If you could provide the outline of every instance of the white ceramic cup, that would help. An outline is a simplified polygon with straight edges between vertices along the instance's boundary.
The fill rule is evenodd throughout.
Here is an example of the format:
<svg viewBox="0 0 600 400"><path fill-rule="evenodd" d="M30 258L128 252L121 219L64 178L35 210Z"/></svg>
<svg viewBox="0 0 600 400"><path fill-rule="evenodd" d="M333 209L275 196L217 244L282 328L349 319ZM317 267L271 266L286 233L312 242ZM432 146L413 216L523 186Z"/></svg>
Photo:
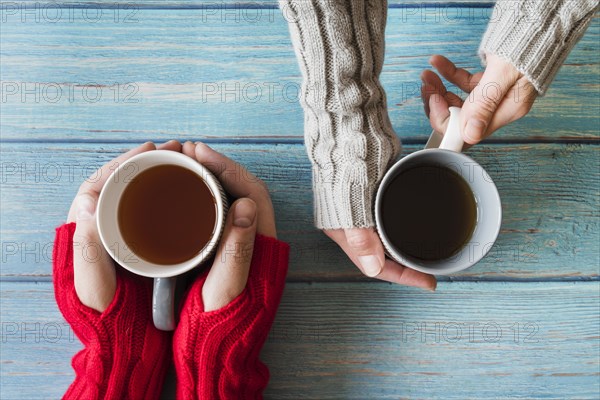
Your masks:
<svg viewBox="0 0 600 400"><path fill-rule="evenodd" d="M162 330L173 330L175 326L174 309L174 296L176 277L198 266L213 255L223 230L226 212L228 207L226 195L219 182L211 172L195 160L179 152L163 150L155 150L138 154L117 167L108 179L100 194L97 209L97 221L98 231L103 245L112 258L119 264L126 269L141 276L154 278L152 313L155 326ZM119 228L118 217L118 208L120 199L127 185L134 180L137 175L143 171L159 165L175 165L183 167L195 173L206 183L212 194L215 201L216 213L216 221L211 239L196 256L184 262L171 265L154 264L140 257L128 247Z"/></svg>
<svg viewBox="0 0 600 400"><path fill-rule="evenodd" d="M491 249L498 235L501 226L502 212L501 200L495 184L483 168L479 164L469 157L460 153L464 144L460 132L460 107L450 107L450 120L446 131L443 137L434 131L431 136L424 150L417 151L405 157L392 166L383 178L376 195L375 212L377 230L387 254L396 262L422 272L439 275L448 275L469 268L481 260ZM449 258L437 260L423 260L404 254L392 245L383 228L383 221L386 217L382 212L382 203L384 194L390 182L403 171L421 165L431 165L433 164L442 166L457 172L469 186L476 201L477 216L474 230L469 241L465 243L461 249ZM410 188L406 188L406 195L410 197ZM397 221L398 225L403 222Z"/></svg>

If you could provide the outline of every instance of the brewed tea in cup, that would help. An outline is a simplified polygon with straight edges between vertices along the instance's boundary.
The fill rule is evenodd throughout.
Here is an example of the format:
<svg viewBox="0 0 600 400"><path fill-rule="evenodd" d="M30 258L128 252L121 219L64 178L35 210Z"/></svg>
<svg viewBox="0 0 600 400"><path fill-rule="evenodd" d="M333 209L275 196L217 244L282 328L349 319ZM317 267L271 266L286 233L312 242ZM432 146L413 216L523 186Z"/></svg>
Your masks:
<svg viewBox="0 0 600 400"><path fill-rule="evenodd" d="M432 274L450 274L473 266L487 254L495 242L501 226L502 208L499 194L493 181L478 163L460 152L463 146L459 128L460 108L450 107L451 115L447 130L442 139L434 131L425 149L406 156L391 167L384 177L378 189L375 204L376 227L387 254L399 263L419 271Z"/></svg>
<svg viewBox="0 0 600 400"><path fill-rule="evenodd" d="M225 215L228 207L225 193L215 176L195 160L178 152L162 150L155 150L136 155L115 169L100 194L97 210L98 231L103 245L114 260L127 270L142 276L154 278L153 305L153 319L156 327L163 330L173 330L175 326L174 307L175 277L196 267L213 255L223 230Z"/></svg>

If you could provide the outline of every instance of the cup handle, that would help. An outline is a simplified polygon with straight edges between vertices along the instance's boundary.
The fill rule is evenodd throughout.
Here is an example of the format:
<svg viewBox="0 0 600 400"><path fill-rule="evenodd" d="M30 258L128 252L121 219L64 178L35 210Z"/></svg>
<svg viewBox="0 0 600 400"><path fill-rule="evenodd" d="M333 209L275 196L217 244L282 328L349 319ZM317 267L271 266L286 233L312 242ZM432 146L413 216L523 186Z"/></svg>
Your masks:
<svg viewBox="0 0 600 400"><path fill-rule="evenodd" d="M439 148L443 138L442 134L434 130L433 130L425 146L425 149L435 149Z"/></svg>
<svg viewBox="0 0 600 400"><path fill-rule="evenodd" d="M152 301L152 314L155 327L164 331L171 331L175 329L174 306L174 297L176 280L175 276L170 278L155 278L154 281Z"/></svg>
<svg viewBox="0 0 600 400"><path fill-rule="evenodd" d="M450 116L447 128L441 143L439 147L441 149L445 149L461 153L464 143L461 135L460 128L460 112L462 110L458 107L449 107Z"/></svg>

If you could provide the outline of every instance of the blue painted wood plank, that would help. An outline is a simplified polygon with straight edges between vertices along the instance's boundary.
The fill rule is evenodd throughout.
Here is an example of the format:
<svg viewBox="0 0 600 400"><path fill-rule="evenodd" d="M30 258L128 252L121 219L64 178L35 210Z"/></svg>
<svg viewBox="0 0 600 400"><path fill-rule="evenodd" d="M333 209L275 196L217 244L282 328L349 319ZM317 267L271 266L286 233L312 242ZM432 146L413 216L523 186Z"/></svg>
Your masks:
<svg viewBox="0 0 600 400"><path fill-rule="evenodd" d="M62 140L102 138L108 140L170 137L175 134L180 137L279 138L302 138L303 115L297 100L300 79L285 20L277 10L260 10L254 21L249 17L223 19L220 14L208 15L201 10L139 10L132 21L126 22L124 16L101 18L96 22L80 15L53 23L48 20L22 22L19 16L7 16L0 29L2 97L2 138L17 138ZM433 53L443 53L457 61L460 66L476 70L480 68L475 54L487 20L486 12L469 12L456 8L442 8L414 13L401 9L390 9L387 32L386 59L382 80L387 90L391 119L400 138L424 140L431 128L423 114L419 95L420 71L428 66L427 59ZM596 19L582 41L571 54L547 96L540 100L528 117L497 133L495 137L509 140L558 138L597 139L600 120L596 111L600 106L598 83L600 76L600 22Z"/></svg>
<svg viewBox="0 0 600 400"><path fill-rule="evenodd" d="M276 321L262 355L271 372L271 379L265 395L267 399L506 399L597 399L599 395L599 283L449 283L441 283L436 294L380 283L328 284L287 284ZM0 398L5 399L59 398L73 378L70 359L80 346L56 308L50 283L5 283L1 284L1 344Z"/></svg>
<svg viewBox="0 0 600 400"><path fill-rule="evenodd" d="M597 187L600 177L600 145L529 144L525 145L480 145L470 150L469 154L486 167L498 186L503 202L503 223L499 239L489 255L478 265L456 276L457 280L484 280L597 279L600 275L600 195ZM0 224L2 264L1 276L16 279L31 277L48 279L54 227L64 221L71 201L81 181L93 173L96 168L132 146L120 144L11 144L2 144L0 179L2 183ZM279 234L282 239L290 242L292 247L290 281L359 280L363 278L341 251L312 225L312 195L309 163L303 145L261 145L215 144L215 148L245 165L269 184L276 210ZM422 146L405 146L405 154L417 150Z"/></svg>
<svg viewBox="0 0 600 400"><path fill-rule="evenodd" d="M278 0L260 0L254 1L240 0L220 0L216 1L194 0L155 0L133 1L122 1L100 2L96 0L63 0L54 2L41 2L38 0L17 0L15 1L4 1L0 2L4 5L4 12L11 14L16 4L19 13L22 7L30 9L35 8L36 2L40 11L45 8L58 7L69 8L67 7L96 8L112 9L119 6L132 8L136 7L140 8L159 9L214 9L231 8L242 9L265 8L278 8ZM441 2L436 0L388 0L388 6L391 8L406 7L419 7L427 5L440 8L458 5L468 7L483 7L490 8L495 2L495 0L462 0Z"/></svg>

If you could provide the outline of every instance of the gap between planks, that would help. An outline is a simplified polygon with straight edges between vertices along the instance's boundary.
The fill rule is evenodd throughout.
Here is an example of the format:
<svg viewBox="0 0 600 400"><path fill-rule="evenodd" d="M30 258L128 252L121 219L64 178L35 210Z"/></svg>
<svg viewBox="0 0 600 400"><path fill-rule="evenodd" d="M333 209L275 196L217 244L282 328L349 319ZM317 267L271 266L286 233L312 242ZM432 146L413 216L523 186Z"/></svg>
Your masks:
<svg viewBox="0 0 600 400"><path fill-rule="evenodd" d="M107 144L139 144L148 141L160 143L166 140L162 138L130 139L63 139L32 139L14 138L0 139L0 144ZM229 138L223 137L207 138L206 137L196 139L209 144L230 144L267 145L269 144L304 145L304 141L303 137L251 137ZM528 138L524 139L514 138L490 138L483 141L479 144L498 145L531 144L571 144L594 145L600 144L600 137L595 138L566 138L562 139L548 138ZM417 138L405 138L400 141L406 145L425 145L427 139ZM192 138L185 138L186 140L197 141Z"/></svg>
<svg viewBox="0 0 600 400"><path fill-rule="evenodd" d="M44 9L56 9L60 8L79 9L114 9L118 7L131 10L208 10L239 9L280 9L276 1L262 1L246 2L233 0L227 1L222 0L196 4L184 4L180 3L164 4L149 2L132 2L122 1L102 3L98 2L88 2L84 1L76 2L51 2L43 5ZM388 9L441 8L493 8L495 4L493 1L476 1L450 2L418 1L397 3L392 0L388 2ZM20 1L12 2L11 5L21 4L24 9L38 4L38 0L22 0Z"/></svg>
<svg viewBox="0 0 600 400"><path fill-rule="evenodd" d="M493 277L487 278L463 276L437 276L438 282L451 283L459 283L463 282L470 283L521 283L525 284L536 283L555 283L600 282L600 276L583 276L561 277L533 278ZM320 277L308 279L300 277L294 277L286 279L286 283L294 284L333 283L358 284L369 284L394 285L391 283L362 277L361 275L355 278ZM52 282L52 277L48 275L40 276L10 276L4 275L0 277L0 283L28 283L43 284Z"/></svg>

